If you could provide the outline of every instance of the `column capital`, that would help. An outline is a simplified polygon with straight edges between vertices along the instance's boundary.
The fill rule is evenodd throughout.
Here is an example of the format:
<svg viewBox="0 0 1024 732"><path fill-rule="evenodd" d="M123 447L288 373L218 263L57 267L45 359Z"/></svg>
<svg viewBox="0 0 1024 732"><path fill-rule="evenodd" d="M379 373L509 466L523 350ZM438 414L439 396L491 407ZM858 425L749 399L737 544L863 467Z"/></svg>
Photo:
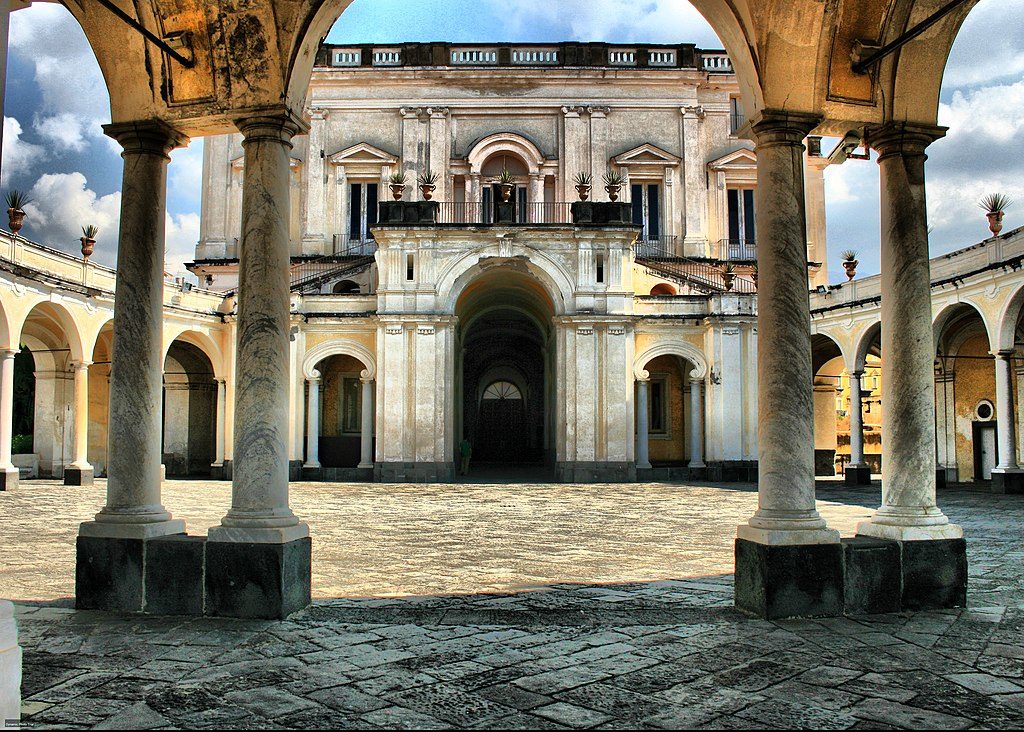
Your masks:
<svg viewBox="0 0 1024 732"><path fill-rule="evenodd" d="M703 106L698 104L693 104L680 107L680 112L685 119L690 119L703 120L706 116L706 112Z"/></svg>
<svg viewBox="0 0 1024 732"><path fill-rule="evenodd" d="M306 381L310 383L319 383L321 379L321 375L319 371L314 370L311 371L309 376L307 376Z"/></svg>
<svg viewBox="0 0 1024 732"><path fill-rule="evenodd" d="M0 349L0 358L7 359L13 359L20 351L16 350L6 349Z"/></svg>
<svg viewBox="0 0 1024 732"><path fill-rule="evenodd" d="M189 145L189 137L161 119L112 123L102 125L104 133L118 142L123 148L122 155L131 154L148 154L162 156L169 159L170 150Z"/></svg>
<svg viewBox="0 0 1024 732"><path fill-rule="evenodd" d="M775 145L801 145L810 132L820 124L823 118L819 115L777 110L763 110L754 116L739 132L741 136L746 132L755 142L756 146L760 148Z"/></svg>
<svg viewBox="0 0 1024 732"><path fill-rule="evenodd" d="M86 370L92 365L92 361L82 360L72 360L71 363L72 368L76 370Z"/></svg>
<svg viewBox="0 0 1024 732"><path fill-rule="evenodd" d="M998 359L1005 360L1009 360L1016 355L1016 349L1002 349L1000 350L994 350L990 351L991 355Z"/></svg>
<svg viewBox="0 0 1024 732"><path fill-rule="evenodd" d="M258 141L266 141L277 142L291 147L293 136L309 132L309 125L290 109L257 110L251 116L235 119L234 124L244 137L243 146L248 143Z"/></svg>
<svg viewBox="0 0 1024 732"><path fill-rule="evenodd" d="M650 372L644 369L639 369L634 372L634 376L635 380L639 383L647 383L650 379Z"/></svg>
<svg viewBox="0 0 1024 732"><path fill-rule="evenodd" d="M926 149L931 143L945 135L948 128L938 126L918 125L902 122L890 122L885 124L867 128L865 132L865 145L878 151L880 160L891 155L923 155Z"/></svg>
<svg viewBox="0 0 1024 732"><path fill-rule="evenodd" d="M691 385L703 385L705 380L705 376L696 369L691 371L688 377Z"/></svg>

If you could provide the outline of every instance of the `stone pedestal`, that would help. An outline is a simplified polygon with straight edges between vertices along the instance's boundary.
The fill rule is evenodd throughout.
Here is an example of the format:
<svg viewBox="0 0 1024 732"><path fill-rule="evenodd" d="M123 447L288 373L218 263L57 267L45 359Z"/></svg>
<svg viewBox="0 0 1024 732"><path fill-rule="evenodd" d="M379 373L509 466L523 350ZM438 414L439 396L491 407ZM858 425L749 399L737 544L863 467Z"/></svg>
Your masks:
<svg viewBox="0 0 1024 732"><path fill-rule="evenodd" d="M16 721L20 720L21 704L22 651L18 643L17 627L14 615L14 606L10 601L0 600L0 719Z"/></svg>
<svg viewBox="0 0 1024 732"><path fill-rule="evenodd" d="M838 543L789 545L770 545L737 538L735 545L735 606L740 610L764 619L773 619L791 617L833 617L842 615L844 610L843 547Z"/></svg>
<svg viewBox="0 0 1024 732"><path fill-rule="evenodd" d="M902 562L902 589L901 602L903 610L924 610L966 607L966 596L968 572L965 539L959 538L947 540L909 541L900 542Z"/></svg>
<svg viewBox="0 0 1024 732"><path fill-rule="evenodd" d="M1019 469L1013 470L1004 470L997 468L992 471L991 485L993 493L1002 494L1019 494L1024 493L1024 471Z"/></svg>
<svg viewBox="0 0 1024 732"><path fill-rule="evenodd" d="M144 548L144 568L143 609L148 613L163 615L202 615L204 611L204 591L205 537L197 536L176 535L147 541Z"/></svg>
<svg viewBox="0 0 1024 732"><path fill-rule="evenodd" d="M207 615L244 618L281 619L308 606L311 599L311 541L309 536L295 540L279 543L253 543L234 541L208 541L206 545L206 566L205 579Z"/></svg>
<svg viewBox="0 0 1024 732"><path fill-rule="evenodd" d="M870 485L871 481L871 469L867 465L854 467L847 466L844 473L845 485L850 486L857 486Z"/></svg>
<svg viewBox="0 0 1024 732"><path fill-rule="evenodd" d="M19 472L18 468L12 466L0 468L0 491L12 490L17 488L19 483Z"/></svg>
<svg viewBox="0 0 1024 732"><path fill-rule="evenodd" d="M142 612L144 605L144 539L85 536L79 534L76 545L76 608L122 612Z"/></svg>
<svg viewBox="0 0 1024 732"><path fill-rule="evenodd" d="M67 466L64 471L64 485L71 486L90 486L94 484L94 467L89 467L83 468L72 466Z"/></svg>
<svg viewBox="0 0 1024 732"><path fill-rule="evenodd" d="M845 612L852 615L900 612L901 607L902 584L900 547L897 542L861 537L842 539L844 554L845 579L844 586Z"/></svg>

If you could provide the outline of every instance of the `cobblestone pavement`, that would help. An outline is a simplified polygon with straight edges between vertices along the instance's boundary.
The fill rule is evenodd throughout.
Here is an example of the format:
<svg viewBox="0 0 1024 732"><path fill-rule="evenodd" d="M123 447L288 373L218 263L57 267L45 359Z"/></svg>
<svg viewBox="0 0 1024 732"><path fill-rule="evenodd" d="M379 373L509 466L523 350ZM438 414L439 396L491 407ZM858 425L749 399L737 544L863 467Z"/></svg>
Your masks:
<svg viewBox="0 0 1024 732"><path fill-rule="evenodd" d="M293 507L312 524L315 546L314 606L284 622L119 616L72 611L61 598L71 591L74 525L102 504L102 492L32 482L0 497L0 595L20 598L19 617L25 654L24 711L29 724L48 727L546 728L815 727L1007 728L1024 726L1024 566L1019 538L1024 498L965 491L943 491L939 502L967 531L971 566L970 609L841 619L767 622L745 618L731 608L731 544L735 525L756 506L756 492L734 486L355 486L293 485ZM223 484L167 484L164 502L194 529L214 524L228 503ZM821 486L819 506L832 525L847 534L878 500L876 488L858 491Z"/></svg>

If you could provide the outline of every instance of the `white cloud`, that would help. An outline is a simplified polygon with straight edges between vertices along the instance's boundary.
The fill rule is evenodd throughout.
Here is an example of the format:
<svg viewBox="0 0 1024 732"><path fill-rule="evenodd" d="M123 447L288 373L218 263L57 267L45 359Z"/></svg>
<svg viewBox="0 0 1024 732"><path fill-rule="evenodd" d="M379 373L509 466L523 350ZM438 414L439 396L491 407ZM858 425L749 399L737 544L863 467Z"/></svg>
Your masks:
<svg viewBox="0 0 1024 732"><path fill-rule="evenodd" d="M102 136L102 131L96 118L84 118L72 113L62 113L45 117L37 117L33 124L33 129L45 141L51 143L57 150L83 151L89 143L88 137L97 137Z"/></svg>
<svg viewBox="0 0 1024 732"><path fill-rule="evenodd" d="M951 52L943 81L945 90L980 85L989 85L1002 79L1017 79L1024 73L1024 3L1019 0L981 0L970 12Z"/></svg>
<svg viewBox="0 0 1024 732"><path fill-rule="evenodd" d="M591 41L669 43L691 42L704 47L718 47L721 43L703 16L686 0L653 0L641 4L632 0L495 0L487 0L496 18L503 19L510 35L519 35L525 28L566 27L569 39Z"/></svg>
<svg viewBox="0 0 1024 732"><path fill-rule="evenodd" d="M1024 80L1011 84L985 86L966 92L958 90L954 92L949 103L940 104L938 118L939 124L950 127L945 144L952 140L969 139L980 135L998 143L1009 142L1024 131L1024 101Z"/></svg>
<svg viewBox="0 0 1024 732"><path fill-rule="evenodd" d="M28 193L33 202L26 206L26 233L30 238L58 249L75 252L82 227L92 224L100 228L96 258L106 263L112 263L116 256L116 245L118 232L121 195L119 191L101 197L88 187L86 176L79 172L73 173L50 174L42 175Z"/></svg>
<svg viewBox="0 0 1024 732"><path fill-rule="evenodd" d="M193 276L185 269L184 264L193 260L197 243L199 238L200 218L197 213L186 213L173 216L168 213L166 222L165 249L165 271L176 277L184 277L194 280Z"/></svg>
<svg viewBox="0 0 1024 732"><path fill-rule="evenodd" d="M3 143L0 181L0 185L6 186L11 176L26 172L46 157L46 151L43 146L30 143L22 139L23 128L16 118L4 117L3 122Z"/></svg>

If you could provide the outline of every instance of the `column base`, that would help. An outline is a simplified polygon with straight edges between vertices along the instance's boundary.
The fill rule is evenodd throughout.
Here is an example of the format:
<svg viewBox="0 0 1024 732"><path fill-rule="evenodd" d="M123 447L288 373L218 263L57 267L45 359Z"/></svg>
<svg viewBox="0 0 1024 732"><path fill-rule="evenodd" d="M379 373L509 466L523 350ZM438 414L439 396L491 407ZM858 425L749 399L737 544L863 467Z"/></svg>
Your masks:
<svg viewBox="0 0 1024 732"><path fill-rule="evenodd" d="M140 612L144 609L145 539L137 538L80 535L76 539L76 608L120 612Z"/></svg>
<svg viewBox="0 0 1024 732"><path fill-rule="evenodd" d="M756 483L758 479L758 461L734 461L716 461L707 463L705 467L706 480L713 482L751 482Z"/></svg>
<svg viewBox="0 0 1024 732"><path fill-rule="evenodd" d="M844 607L843 548L838 542L831 543L796 545L770 545L739 538L735 542L735 562L734 599L737 609L760 618L773 619L792 617L834 617L842 615Z"/></svg>
<svg viewBox="0 0 1024 732"><path fill-rule="evenodd" d="M71 486L90 486L94 484L94 470L92 466L86 468L82 468L73 466L67 466L64 471L64 485Z"/></svg>
<svg viewBox="0 0 1024 732"><path fill-rule="evenodd" d="M281 619L308 606L311 600L311 539L307 537L283 543L249 543L233 541L214 541L212 532L206 546L206 561L205 584L207 615L242 618Z"/></svg>
<svg viewBox="0 0 1024 732"><path fill-rule="evenodd" d="M16 467L7 467L0 470L0 491L13 490L18 487L20 478L20 470Z"/></svg>
<svg viewBox="0 0 1024 732"><path fill-rule="evenodd" d="M864 465L862 466L846 466L844 474L844 481L846 486L859 486L870 485L871 481L871 470L869 466Z"/></svg>
<svg viewBox="0 0 1024 732"><path fill-rule="evenodd" d="M963 529L958 525L949 523L926 525L903 525L892 523L880 523L873 519L857 524L856 535L903 542L947 540L963 539Z"/></svg>
<svg viewBox="0 0 1024 732"><path fill-rule="evenodd" d="M220 464L216 464L211 465L211 472L210 474L211 480L231 480L232 476L232 465L230 460L225 460Z"/></svg>
<svg viewBox="0 0 1024 732"><path fill-rule="evenodd" d="M301 460L289 460L289 481L301 481L304 462Z"/></svg>
<svg viewBox="0 0 1024 732"><path fill-rule="evenodd" d="M319 481L323 480L323 471L320 465L313 466L303 465L301 472L301 479L304 481Z"/></svg>
<svg viewBox="0 0 1024 732"><path fill-rule="evenodd" d="M1020 470L1002 470L997 468L992 471L991 486L993 493L1002 494L1019 494L1024 493L1024 471Z"/></svg>
<svg viewBox="0 0 1024 732"><path fill-rule="evenodd" d="M903 610L922 610L966 607L966 595L968 575L968 566L966 554L966 541L962 538L944 540L900 542L902 561L902 591L901 598Z"/></svg>
<svg viewBox="0 0 1024 732"><path fill-rule="evenodd" d="M206 537L181 535L153 538L144 544L143 610L148 613L163 615L183 615L198 616L204 613L204 577Z"/></svg>

